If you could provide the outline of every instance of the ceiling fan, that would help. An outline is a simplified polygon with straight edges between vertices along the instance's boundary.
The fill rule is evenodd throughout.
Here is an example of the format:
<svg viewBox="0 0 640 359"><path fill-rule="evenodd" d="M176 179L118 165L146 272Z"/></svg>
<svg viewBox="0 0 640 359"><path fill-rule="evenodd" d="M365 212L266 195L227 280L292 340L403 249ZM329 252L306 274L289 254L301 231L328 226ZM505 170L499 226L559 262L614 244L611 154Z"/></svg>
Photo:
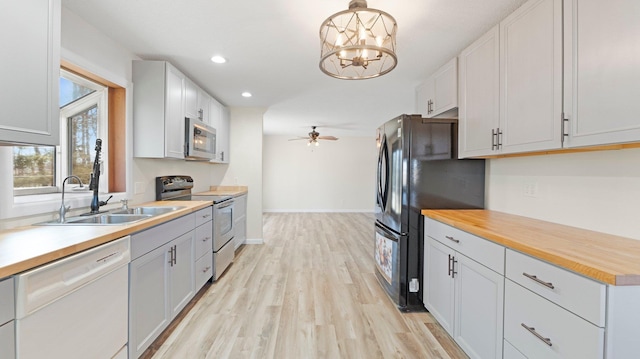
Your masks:
<svg viewBox="0 0 640 359"><path fill-rule="evenodd" d="M310 126L312 127L312 131L308 133L308 136L300 136L296 138L289 139L289 141L298 140L308 140L307 146L311 146L312 144L319 147L319 143L318 140L328 140L333 141L338 140L338 138L333 136L320 136L320 133L316 131L317 126Z"/></svg>

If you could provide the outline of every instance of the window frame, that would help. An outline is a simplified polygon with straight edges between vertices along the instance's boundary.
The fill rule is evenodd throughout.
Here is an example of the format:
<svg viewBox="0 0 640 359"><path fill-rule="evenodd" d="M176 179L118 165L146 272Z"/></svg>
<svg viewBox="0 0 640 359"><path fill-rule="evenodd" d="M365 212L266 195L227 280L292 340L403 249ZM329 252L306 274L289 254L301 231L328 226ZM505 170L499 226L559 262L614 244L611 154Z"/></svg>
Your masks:
<svg viewBox="0 0 640 359"><path fill-rule="evenodd" d="M111 204L127 198L131 199L134 194L132 188L132 180L133 166L131 162L131 152L132 144L130 134L133 129L131 121L131 111L133 83L126 73L113 72L100 65L70 51L63 49L60 68L67 70L108 87L109 95L109 155L110 175L103 180L108 184L109 191L100 195L112 195ZM17 196L13 196L12 146L0 146L0 162L7 165L7 171L0 171L0 228L10 228L55 218L61 203L60 193ZM90 192L74 192L66 190L65 204L80 213L88 211L92 196Z"/></svg>
<svg viewBox="0 0 640 359"><path fill-rule="evenodd" d="M61 193L63 180L70 175L69 162L70 155L69 140L69 118L94 106L98 106L98 125L97 138L102 139L101 165L101 178L109 178L109 150L108 146L109 122L109 87L83 77L61 68L59 77L63 78L95 91L71 102L60 108L59 116L60 130L60 145L55 146L54 171L54 185L45 187L19 188L13 188L13 197L57 193ZM109 189L109 182L103 179L99 186L99 192L107 193ZM79 187L79 183L68 181L65 187L70 189ZM88 186L89 182L82 185Z"/></svg>

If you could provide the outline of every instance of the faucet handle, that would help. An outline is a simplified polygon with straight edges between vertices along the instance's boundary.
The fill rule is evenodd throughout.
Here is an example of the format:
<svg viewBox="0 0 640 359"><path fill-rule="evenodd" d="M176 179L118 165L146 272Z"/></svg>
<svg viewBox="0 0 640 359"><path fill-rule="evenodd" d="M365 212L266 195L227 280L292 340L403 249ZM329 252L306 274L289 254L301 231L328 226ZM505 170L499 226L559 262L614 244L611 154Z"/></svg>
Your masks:
<svg viewBox="0 0 640 359"><path fill-rule="evenodd" d="M128 209L128 199L123 199L119 201L122 203L122 208L120 209L124 209L122 210Z"/></svg>

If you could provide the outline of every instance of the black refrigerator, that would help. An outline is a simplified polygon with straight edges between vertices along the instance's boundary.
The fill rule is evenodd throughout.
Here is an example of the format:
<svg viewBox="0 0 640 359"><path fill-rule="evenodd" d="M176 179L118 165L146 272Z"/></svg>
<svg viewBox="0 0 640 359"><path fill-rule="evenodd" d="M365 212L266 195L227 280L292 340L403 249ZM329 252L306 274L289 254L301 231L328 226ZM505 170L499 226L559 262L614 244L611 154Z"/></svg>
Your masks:
<svg viewBox="0 0 640 359"><path fill-rule="evenodd" d="M374 252L376 275L381 285L401 310L406 311L425 310L423 303L423 270L424 266L423 219L420 213L422 209L484 209L485 175L485 164L483 159L457 160L457 119L427 119L417 115L401 115L378 128L377 133L378 154L375 217L376 215Z"/></svg>

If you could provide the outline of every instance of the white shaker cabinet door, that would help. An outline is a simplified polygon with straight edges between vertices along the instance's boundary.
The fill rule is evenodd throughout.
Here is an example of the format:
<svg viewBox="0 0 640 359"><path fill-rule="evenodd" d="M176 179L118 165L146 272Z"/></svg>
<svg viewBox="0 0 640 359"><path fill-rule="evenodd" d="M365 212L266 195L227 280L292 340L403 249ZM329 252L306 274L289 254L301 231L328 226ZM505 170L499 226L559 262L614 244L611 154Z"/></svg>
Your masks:
<svg viewBox="0 0 640 359"><path fill-rule="evenodd" d="M165 156L168 157L181 159L184 158L185 129L184 106L184 75L172 66L167 63L166 78L165 129Z"/></svg>
<svg viewBox="0 0 640 359"><path fill-rule="evenodd" d="M459 158L490 155L494 154L495 140L491 132L499 127L499 32L499 26L497 25L459 54Z"/></svg>
<svg viewBox="0 0 640 359"><path fill-rule="evenodd" d="M46 145L59 145L59 95L61 4L60 0L21 0L0 2L0 79L3 90L0 99L0 141L27 143Z"/></svg>
<svg viewBox="0 0 640 359"><path fill-rule="evenodd" d="M169 243L156 249L135 260L130 263L129 324L129 342L130 358L138 358L153 342L168 325L170 321L168 306L169 306L167 293L168 289L167 272L169 268Z"/></svg>
<svg viewBox="0 0 640 359"><path fill-rule="evenodd" d="M565 0L564 38L565 82L565 117L568 121L565 130L569 137L565 139L565 147L575 147L640 141L640 20L640 1L632 0L588 1Z"/></svg>
<svg viewBox="0 0 640 359"><path fill-rule="evenodd" d="M555 149L561 148L562 104L562 0L530 0L500 23L500 133L499 140L501 152L508 153Z"/></svg>
<svg viewBox="0 0 640 359"><path fill-rule="evenodd" d="M502 358L503 328L504 282L504 277L475 261L461 254L456 254L454 266L456 286L455 291L455 314L454 339L471 358Z"/></svg>
<svg viewBox="0 0 640 359"><path fill-rule="evenodd" d="M193 297L195 293L195 282L194 238L194 230L177 238L169 244L174 247L174 260L169 269L170 279L169 302L171 307L170 317L173 318L184 308Z"/></svg>
<svg viewBox="0 0 640 359"><path fill-rule="evenodd" d="M450 274L451 260L455 252L450 248L425 235L424 277L425 284L424 305L446 331L453 336L454 306L454 279Z"/></svg>

